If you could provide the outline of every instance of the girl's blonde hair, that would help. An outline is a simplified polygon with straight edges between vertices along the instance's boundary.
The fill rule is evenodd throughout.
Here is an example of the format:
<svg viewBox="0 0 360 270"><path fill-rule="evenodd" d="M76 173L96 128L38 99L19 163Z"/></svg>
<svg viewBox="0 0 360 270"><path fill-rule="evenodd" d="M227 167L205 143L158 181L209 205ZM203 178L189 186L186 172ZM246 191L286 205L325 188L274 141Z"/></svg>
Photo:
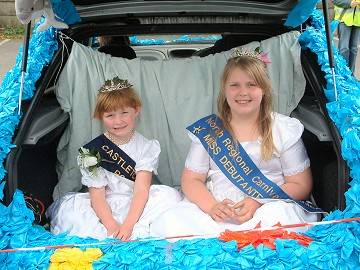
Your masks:
<svg viewBox="0 0 360 270"><path fill-rule="evenodd" d="M258 121L259 132L262 138L261 151L261 156L263 160L269 160L276 149L273 142L272 131L272 119L271 115L272 109L271 82L266 70L265 63L260 60L253 57L245 56L242 56L229 59L224 69L221 79L221 87L217 103L219 115L226 129L234 136L234 133L230 125L231 117L232 119L231 110L226 100L225 91L225 86L231 72L236 68L238 68L247 74L251 78L254 80L258 87L262 89L263 93Z"/></svg>
<svg viewBox="0 0 360 270"><path fill-rule="evenodd" d="M141 106L141 102L139 97L133 88L129 87L124 89L105 92L100 92L98 93L96 105L94 113L94 118L101 119L105 112L113 111L127 107L131 107L137 109Z"/></svg>

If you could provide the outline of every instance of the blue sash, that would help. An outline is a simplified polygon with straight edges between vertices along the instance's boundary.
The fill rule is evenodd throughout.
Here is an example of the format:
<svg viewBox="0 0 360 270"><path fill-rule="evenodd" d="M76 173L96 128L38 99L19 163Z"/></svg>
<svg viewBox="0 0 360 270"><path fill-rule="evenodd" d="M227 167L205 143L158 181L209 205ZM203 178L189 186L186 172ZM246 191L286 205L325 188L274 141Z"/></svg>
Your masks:
<svg viewBox="0 0 360 270"><path fill-rule="evenodd" d="M325 213L321 209L316 207L309 201L302 201L294 200L277 185L265 176L251 159L239 142L235 147L229 132L224 128L220 118L213 114L203 118L186 128L198 138L213 160L219 168L230 181L244 193L251 197L259 199L280 199L294 202L300 206L306 211L314 213Z"/></svg>
<svg viewBox="0 0 360 270"><path fill-rule="evenodd" d="M116 145L112 142L103 134L102 134L91 141L82 147L90 150L95 148L99 152L102 159L99 165L108 171L120 176L122 176L132 181L135 181L136 175L135 168L136 162L131 158L123 151Z"/></svg>

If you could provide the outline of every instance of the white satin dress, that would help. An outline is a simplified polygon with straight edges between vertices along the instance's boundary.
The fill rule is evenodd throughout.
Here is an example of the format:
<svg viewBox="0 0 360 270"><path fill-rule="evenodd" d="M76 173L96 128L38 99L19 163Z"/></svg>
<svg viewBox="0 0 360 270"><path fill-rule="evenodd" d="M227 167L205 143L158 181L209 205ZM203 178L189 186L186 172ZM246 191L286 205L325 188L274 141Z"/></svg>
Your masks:
<svg viewBox="0 0 360 270"><path fill-rule="evenodd" d="M66 232L70 235L74 235L82 237L90 237L98 239L103 239L107 237L107 231L103 224L102 224L91 206L89 193L76 193L72 192L67 194L53 203L46 212L51 221L50 229L53 233L57 234ZM85 169L81 169L82 177L82 182L85 186L92 187L106 187L106 199L111 209L114 218L121 224L127 216L133 194L134 182L106 170L100 167L96 177L92 175ZM182 199L181 195L176 189L163 185L153 185L150 187L149 198L143 212L139 220L133 228L131 239L142 238L150 236L150 224L163 212L172 207ZM160 146L158 140L149 140L136 131L134 135L128 143L119 147L132 158L136 162L135 171L148 171L157 173L158 162L160 151Z"/></svg>
<svg viewBox="0 0 360 270"><path fill-rule="evenodd" d="M232 223L216 222L196 205L185 199L178 204L176 209L171 209L163 213L151 226L151 233L160 237L168 237L182 235L198 235L202 237L215 237L227 229L234 231L252 229L260 222L262 227L267 227L272 226L278 223L287 224L317 221L319 214L308 213L295 203L278 200L258 200L264 203L255 213L252 219L247 222L240 225ZM251 158L265 176L280 186L284 183L284 176L289 176L302 172L310 166L310 161L307 155L301 136L303 132L303 126L297 119L291 118L274 112L273 117L273 138L275 146L278 152L274 153L271 159L267 161L263 161L260 157L261 143L259 139L255 141L242 142L241 144ZM207 183L207 187L218 202L228 198L236 203L248 197L228 180L211 158L197 137L188 131L188 134L192 142L185 164L186 169L202 174L207 173L208 178Z"/></svg>

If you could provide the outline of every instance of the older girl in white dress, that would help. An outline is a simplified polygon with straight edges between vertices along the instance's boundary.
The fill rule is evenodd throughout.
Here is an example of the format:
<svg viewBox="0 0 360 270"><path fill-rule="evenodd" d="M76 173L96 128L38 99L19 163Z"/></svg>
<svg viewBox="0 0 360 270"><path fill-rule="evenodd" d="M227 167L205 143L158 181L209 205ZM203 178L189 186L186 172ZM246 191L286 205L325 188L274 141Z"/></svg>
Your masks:
<svg viewBox="0 0 360 270"><path fill-rule="evenodd" d="M230 59L225 67L222 78L221 89L218 100L218 116L214 115L209 123L215 119L220 121L234 143L234 148L226 148L233 157L240 145L265 177L282 189L292 200L275 199L264 199L260 196L243 181L239 181L250 193L246 193L230 181L215 161L220 152L219 144L224 138L221 130L214 124L209 128L219 140L213 140L208 135L204 135L205 140L201 142L200 135L204 128L196 124L187 132L192 142L186 161L182 177L182 190L186 198L178 204L176 209L170 209L160 216L151 226L152 233L160 236L167 237L179 235L215 236L227 229L234 230L245 230L254 228L259 224L263 227L273 226L278 223L285 224L308 222L317 220L317 213L307 212L293 200L305 200L309 198L312 187L312 178L310 168L310 162L301 138L303 126L298 120L271 111L271 83L266 71L264 55L256 52L246 54L237 52L236 56ZM234 169L230 166L236 162L235 158L222 158L219 162L223 164L226 172L234 174ZM258 181L254 181L271 193L272 189L267 185ZM246 174L251 172L244 166ZM224 148L230 144L225 143ZM225 162L230 159L230 163Z"/></svg>
<svg viewBox="0 0 360 270"><path fill-rule="evenodd" d="M123 240L148 237L150 225L161 213L175 205L181 199L180 195L175 189L162 185L151 185L152 173L156 173L160 151L160 146L158 140L149 140L134 130L136 118L140 112L141 102L129 82L115 78L106 82L99 92L94 117L103 121L106 132L93 140L80 149L78 161L82 175L82 183L90 189L88 193L69 193L52 204L47 212L47 214L51 221L51 231L56 234L66 232L72 235L102 239L108 237L116 237Z"/></svg>

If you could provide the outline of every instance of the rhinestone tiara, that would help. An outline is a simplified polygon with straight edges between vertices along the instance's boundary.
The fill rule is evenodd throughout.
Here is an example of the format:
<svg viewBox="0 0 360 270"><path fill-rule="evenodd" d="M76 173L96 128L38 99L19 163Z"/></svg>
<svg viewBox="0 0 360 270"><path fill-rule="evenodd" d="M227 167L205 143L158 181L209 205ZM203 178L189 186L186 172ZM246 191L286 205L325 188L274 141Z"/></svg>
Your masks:
<svg viewBox="0 0 360 270"><path fill-rule="evenodd" d="M104 84L99 90L100 93L115 91L129 88L133 86L128 80L123 80L116 76L116 77L110 80L106 80Z"/></svg>
<svg viewBox="0 0 360 270"><path fill-rule="evenodd" d="M235 48L231 55L231 58L242 57L242 56L249 57L257 59L261 61L265 64L267 64L271 63L271 62L268 56L268 53L265 53L260 50L260 47L258 47L254 50L245 50L237 48Z"/></svg>

